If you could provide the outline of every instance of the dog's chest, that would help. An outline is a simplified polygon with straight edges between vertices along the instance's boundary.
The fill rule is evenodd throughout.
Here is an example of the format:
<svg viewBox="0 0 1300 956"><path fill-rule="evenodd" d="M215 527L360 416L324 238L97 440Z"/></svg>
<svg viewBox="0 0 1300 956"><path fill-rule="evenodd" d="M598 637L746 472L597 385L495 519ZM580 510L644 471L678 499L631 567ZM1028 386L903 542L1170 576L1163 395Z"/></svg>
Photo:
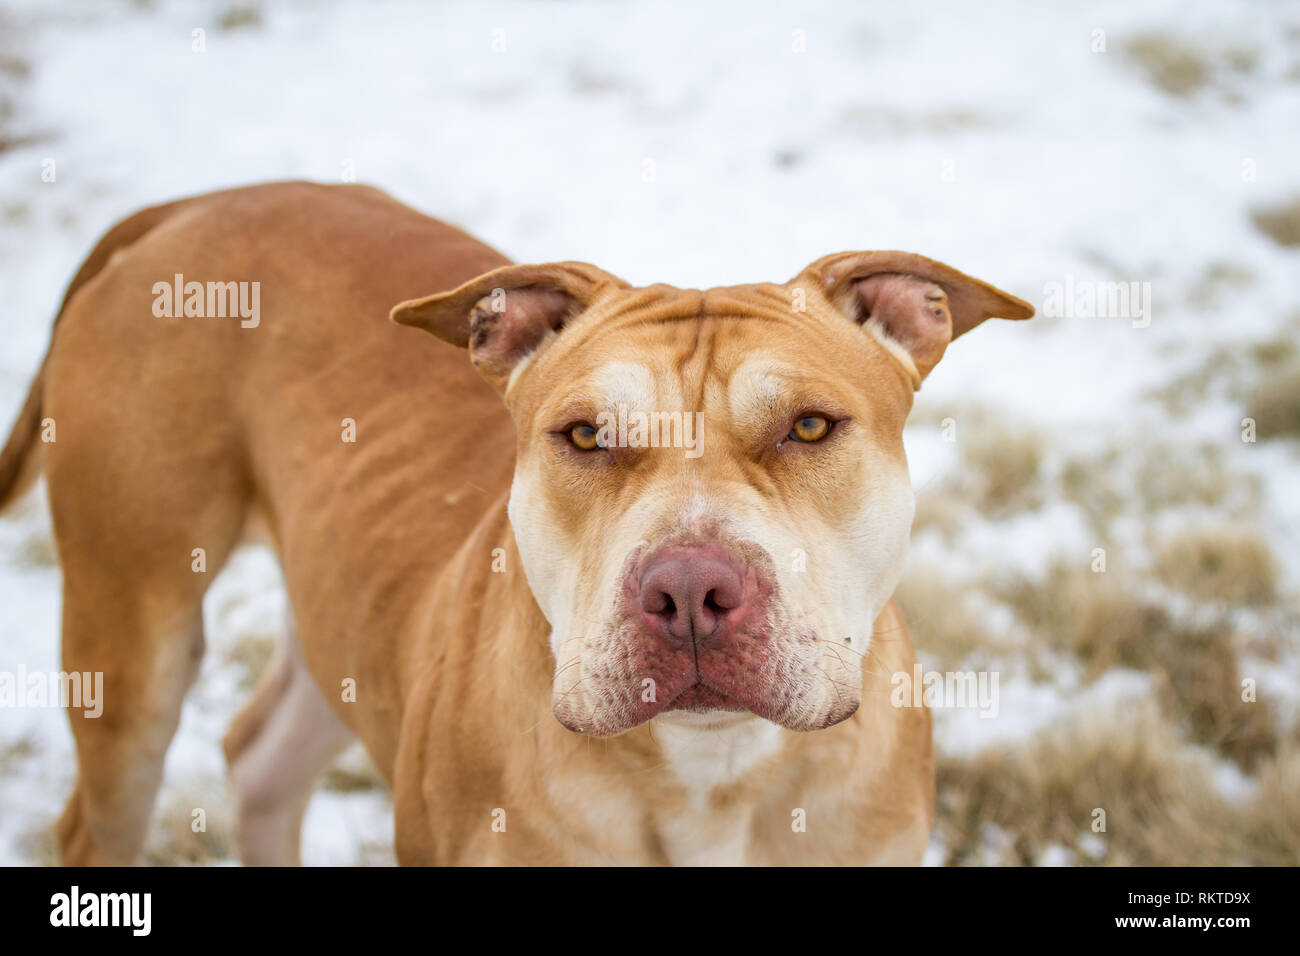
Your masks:
<svg viewBox="0 0 1300 956"><path fill-rule="evenodd" d="M654 814L657 841L671 865L742 865L750 861L752 825L759 791L749 784L762 775L781 748L783 730L767 721L753 720L732 728L712 730L669 724L656 728L656 736L664 757L664 773L670 775L672 789L686 794L684 803Z"/></svg>

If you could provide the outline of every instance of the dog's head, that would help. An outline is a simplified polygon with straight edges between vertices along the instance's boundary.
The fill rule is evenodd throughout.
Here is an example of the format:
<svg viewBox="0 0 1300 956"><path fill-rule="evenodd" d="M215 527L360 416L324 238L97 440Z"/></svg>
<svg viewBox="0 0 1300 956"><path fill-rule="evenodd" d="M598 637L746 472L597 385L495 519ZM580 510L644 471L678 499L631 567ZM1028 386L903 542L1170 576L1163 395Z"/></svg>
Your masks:
<svg viewBox="0 0 1300 956"><path fill-rule="evenodd" d="M696 291L664 286L637 288L581 262L503 267L453 290L396 306L393 317L469 350L474 365L503 396L517 426L517 462L508 510L528 583L552 629L554 713L567 728L600 736L616 735L654 717L706 724L728 711L750 713L797 731L827 727L849 717L858 706L873 623L898 584L914 505L901 438L914 393L954 338L993 316L1023 320L1034 314L1029 304L933 260L899 252L860 252L823 257L789 282Z"/></svg>

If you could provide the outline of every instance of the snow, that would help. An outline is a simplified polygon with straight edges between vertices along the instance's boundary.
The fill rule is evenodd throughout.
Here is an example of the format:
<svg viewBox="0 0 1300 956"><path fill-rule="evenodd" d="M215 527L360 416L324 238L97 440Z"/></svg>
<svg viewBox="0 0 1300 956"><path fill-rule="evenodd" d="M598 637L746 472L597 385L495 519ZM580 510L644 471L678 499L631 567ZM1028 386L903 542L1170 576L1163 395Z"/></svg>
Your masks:
<svg viewBox="0 0 1300 956"><path fill-rule="evenodd" d="M750 3L330 3L259 4L259 23L225 31L217 25L228 5L10 1L0 17L0 51L30 64L27 77L0 73L15 110L10 129L36 141L0 152L0 418L21 404L66 283L98 236L117 219L149 203L220 187L287 177L338 181L346 169L421 209L461 225L520 261L591 260L635 283L711 285L789 277L822 254L853 248L903 248L944 260L1041 306L1048 283L1083 280L1152 282L1153 322L1141 329L1124 319L1038 318L1029 323L992 322L955 344L921 391L920 405L957 415L979 406L1046 430L1057 450L1091 448L1099 434L1170 435L1166 413L1145 395L1224 344L1267 339L1300 304L1300 262L1252 226L1249 209L1300 192L1295 133L1300 127L1294 7L1179 0L1081 5L943 2L889 7L820 2L763 7ZM238 702L239 671L218 653L242 630L274 628L284 608L276 570L266 554L245 553L221 576L207 604L210 653L168 760L166 797L188 779L221 779L220 737ZM26 755L0 761L0 863L31 861L28 833L53 819L72 783L71 737L58 710L0 711L0 755L25 742ZM57 669L59 573L22 557L50 528L39 498L0 520L0 668ZM1005 679L999 720L948 710L937 721L940 750L970 754L1144 691L1143 675L1116 673L1085 690ZM1264 481L1266 525L1293 595L1300 586L1299 456L1295 441L1245 448L1235 438L1240 409L1227 401L1211 403L1177 427L1180 440L1211 440ZM1031 572L1062 552L1086 556L1095 544L1076 509L1057 501L1011 521L979 527L956 548L966 568L992 563ZM1152 28L1212 52L1233 45L1256 50L1250 76L1223 74L1187 98L1160 92L1121 52L1126 38ZM306 821L309 863L357 862L359 842L382 837L391 812L382 796L320 794ZM927 428L910 428L905 439L917 484L939 480L958 460ZM1189 288L1217 261L1247 264L1254 279L1207 302L1189 301ZM1300 684L1276 678L1267 690L1294 699ZM56 182L41 182L44 160L55 160ZM193 29L205 30L206 52L193 52ZM1106 52L1091 51L1096 29L1106 31Z"/></svg>
<svg viewBox="0 0 1300 956"><path fill-rule="evenodd" d="M1009 748L1058 723L1083 720L1090 714L1112 712L1125 703L1146 698L1151 692L1151 676L1141 672L1117 669L1108 672L1073 696L1062 695L1062 688L1057 685L1004 677L999 681L996 719L985 719L978 708L935 708L933 714L936 728L935 739L939 751L952 757L969 757L987 748Z"/></svg>

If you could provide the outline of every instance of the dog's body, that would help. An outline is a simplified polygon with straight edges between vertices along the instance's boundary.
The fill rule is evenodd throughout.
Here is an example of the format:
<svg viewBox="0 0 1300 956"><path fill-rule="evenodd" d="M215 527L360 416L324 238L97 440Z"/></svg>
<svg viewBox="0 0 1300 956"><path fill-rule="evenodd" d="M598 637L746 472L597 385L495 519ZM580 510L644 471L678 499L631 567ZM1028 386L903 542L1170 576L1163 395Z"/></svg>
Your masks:
<svg viewBox="0 0 1300 956"><path fill-rule="evenodd" d="M845 376L785 327L786 286L634 290L589 266L515 267L493 250L368 188L277 184L203 196L144 211L109 232L72 283L46 361L0 461L0 499L43 460L64 576L64 668L105 673L103 717L71 713L81 773L59 830L66 863L130 863L139 853L180 706L202 654L201 597L233 549L252 534L278 553L295 622L284 652L231 729L225 745L239 802L237 836L245 862L295 862L302 815L318 774L355 733L394 788L397 856L402 863L916 863L927 842L934 796L928 711L891 704L891 674L913 672L914 655L891 595L912 509L899 438L913 389L935 360L924 329L890 317L889 295L910 296L916 267L889 265L887 287L852 286L880 303L881 335L845 321L830 352L859 349L872 374L842 384L843 432L810 472L790 472L813 444L747 452L738 428L777 402L766 393L782 369L751 362L777 343L792 368L835 381ZM704 456L597 446L594 459L539 426L551 403L591 394L604 381L620 401L709 411ZM231 318L156 318L154 286L188 279L261 282L261 321L252 329ZM816 322L838 301L838 259L816 263ZM436 292L393 313L471 349L475 361L389 322L392 305ZM969 328L970 287L943 274L955 315L943 341ZM1024 304L978 299L976 312L1025 318ZM821 548L823 517L856 552ZM489 313L469 307L495 290L515 299ZM816 497L787 521L786 500ZM588 349L560 348L585 329ZM802 550L808 570L785 567Z"/></svg>

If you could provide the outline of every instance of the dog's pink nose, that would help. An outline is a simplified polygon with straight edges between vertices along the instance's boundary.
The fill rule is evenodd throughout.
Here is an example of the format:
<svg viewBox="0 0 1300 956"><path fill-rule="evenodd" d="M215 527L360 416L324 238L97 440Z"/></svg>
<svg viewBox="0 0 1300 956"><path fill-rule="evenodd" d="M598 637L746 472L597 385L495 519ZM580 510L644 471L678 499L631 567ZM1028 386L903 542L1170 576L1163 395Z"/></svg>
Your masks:
<svg viewBox="0 0 1300 956"><path fill-rule="evenodd" d="M723 635L742 609L746 598L745 573L737 563L724 556L695 549L673 549L654 556L642 572L639 602L647 620L661 635L685 642L703 642Z"/></svg>

